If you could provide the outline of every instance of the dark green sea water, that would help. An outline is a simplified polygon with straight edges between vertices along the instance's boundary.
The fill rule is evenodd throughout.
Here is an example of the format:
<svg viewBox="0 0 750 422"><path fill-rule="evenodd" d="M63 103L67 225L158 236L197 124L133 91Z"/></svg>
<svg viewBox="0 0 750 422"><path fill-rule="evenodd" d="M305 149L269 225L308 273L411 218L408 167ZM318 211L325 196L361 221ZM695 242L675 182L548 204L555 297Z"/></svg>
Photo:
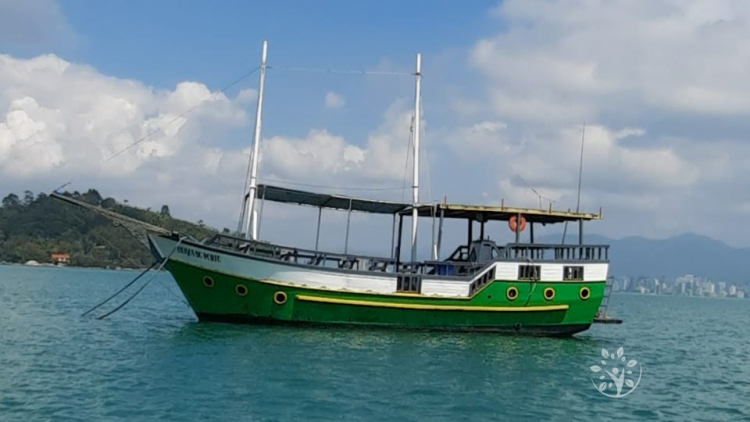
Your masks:
<svg viewBox="0 0 750 422"><path fill-rule="evenodd" d="M620 326L598 326L572 339L348 329L277 328L197 323L169 275L161 274L128 306L104 321L79 315L131 279L137 272L0 266L0 421L75 420L211 420L224 421L279 420L396 420L400 421L509 420L750 420L750 301L657 296L613 295L611 310L627 322ZM633 394L615 400L602 395L593 387L590 366L600 363L602 347L612 352L619 348L643 365L642 379Z"/></svg>

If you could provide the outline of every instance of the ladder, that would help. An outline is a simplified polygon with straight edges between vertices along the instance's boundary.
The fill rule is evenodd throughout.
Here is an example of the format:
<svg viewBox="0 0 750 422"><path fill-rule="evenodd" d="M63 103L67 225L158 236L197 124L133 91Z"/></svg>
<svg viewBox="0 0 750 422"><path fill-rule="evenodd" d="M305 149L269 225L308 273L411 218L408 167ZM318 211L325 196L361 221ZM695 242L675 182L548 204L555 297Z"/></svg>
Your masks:
<svg viewBox="0 0 750 422"><path fill-rule="evenodd" d="M607 279L605 283L605 289L602 301L593 322L595 323L614 324L621 324L623 320L612 317L607 314L607 310L614 281L614 277L610 275Z"/></svg>

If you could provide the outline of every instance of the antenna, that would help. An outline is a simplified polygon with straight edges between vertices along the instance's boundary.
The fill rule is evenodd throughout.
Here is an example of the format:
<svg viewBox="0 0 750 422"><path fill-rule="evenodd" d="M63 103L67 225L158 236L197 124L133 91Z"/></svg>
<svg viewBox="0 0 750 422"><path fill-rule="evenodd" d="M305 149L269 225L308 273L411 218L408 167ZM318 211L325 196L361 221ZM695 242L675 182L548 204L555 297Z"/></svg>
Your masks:
<svg viewBox="0 0 750 422"><path fill-rule="evenodd" d="M516 173L515 176L519 179L538 197L539 201L539 208L542 209L542 199L544 199L550 202L550 204L557 202L551 198L545 196L541 194L523 178L520 174Z"/></svg>
<svg viewBox="0 0 750 422"><path fill-rule="evenodd" d="M581 147L579 167L578 182L577 199L576 212L580 212L580 197L581 193L582 173L584 152L585 130L586 124L584 121L582 132ZM562 239L562 244L566 244L565 243L567 232L568 223L566 220L564 227L564 231Z"/></svg>
<svg viewBox="0 0 750 422"><path fill-rule="evenodd" d="M581 191L582 173L583 163L584 151L585 129L586 125L584 121L582 132L581 147L579 167L578 184L577 201L576 212L580 212L580 199Z"/></svg>

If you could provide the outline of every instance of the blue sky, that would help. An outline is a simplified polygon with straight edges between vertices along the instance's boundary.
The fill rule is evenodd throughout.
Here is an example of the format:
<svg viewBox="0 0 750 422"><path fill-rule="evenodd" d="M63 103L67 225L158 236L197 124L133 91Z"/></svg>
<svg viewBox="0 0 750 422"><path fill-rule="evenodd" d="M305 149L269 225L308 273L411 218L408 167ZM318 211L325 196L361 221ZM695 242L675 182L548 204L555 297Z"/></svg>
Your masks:
<svg viewBox="0 0 750 422"><path fill-rule="evenodd" d="M376 2L328 1L316 2L284 1L249 2L245 1L200 2L169 1L92 2L72 0L61 4L62 11L82 40L71 52L71 60L93 64L103 72L121 77L137 79L156 86L172 86L183 80L192 79L203 81L213 87L233 78L244 69L257 65L259 44L265 38L272 43L272 60L278 64L358 69L371 66L381 59L408 58L417 51L423 51L426 57L432 57L450 48L461 48L496 29L499 23L485 12L494 6L494 2L479 1L462 3L449 1L417 2L388 1Z"/></svg>
<svg viewBox="0 0 750 422"><path fill-rule="evenodd" d="M261 40L270 40L270 66L352 70L381 68L409 72L413 70L415 52L424 54L426 107L435 115L451 112L435 107L431 99L436 95L434 82L465 79L467 69L445 62L449 58L465 63L467 47L476 39L496 32L502 26L501 21L487 13L497 2L481 1L461 3L452 1L416 2L383 1L377 2L328 1L320 2L279 1L267 2L227 1L217 3L173 1L94 2L73 0L59 4L75 34L70 43L55 47L22 45L9 51L23 57L50 52L61 53L68 60L92 65L105 74L139 81L157 88L169 89L182 81L199 81L215 91L258 65ZM302 137L311 127L333 127L348 136L363 136L362 129L378 125L380 113L396 98L412 98L414 81L408 77L313 74L272 70L268 80L265 126L269 134L277 130ZM349 102L358 105L348 109L346 116L335 116L318 109L319 97L332 88L348 91ZM251 134L244 128L227 142L238 145L249 141ZM230 90L230 94L243 87L256 87L258 78L252 77Z"/></svg>
<svg viewBox="0 0 750 422"><path fill-rule="evenodd" d="M282 67L413 71L415 52L424 53L424 132L423 201L448 199L454 201L538 206L541 192L544 207L574 208L581 125L587 123L582 205L589 210L604 208L606 220L589 231L615 237L634 235L665 237L687 232L705 234L739 246L750 246L744 226L750 206L745 193L750 187L750 145L747 141L750 83L745 76L750 59L741 46L750 33L750 7L727 0L713 2L660 0L646 3L594 1L362 1L292 2L201 1L109 2L37 0L0 2L0 191L47 190L70 178L76 181L75 190L96 186L107 194L152 208L168 202L176 214L218 226L234 226L252 132L257 74L221 95L216 90L258 65L261 41L268 38L270 49L267 85L261 177L337 187L391 187L411 184L404 178L414 86L412 77L293 72ZM295 241L288 228L299 216L292 211L276 210L266 226L270 233ZM157 127L162 132L102 167L103 159ZM410 196L400 191L363 191L356 194L397 199ZM170 127L162 126L191 107L195 110Z"/></svg>

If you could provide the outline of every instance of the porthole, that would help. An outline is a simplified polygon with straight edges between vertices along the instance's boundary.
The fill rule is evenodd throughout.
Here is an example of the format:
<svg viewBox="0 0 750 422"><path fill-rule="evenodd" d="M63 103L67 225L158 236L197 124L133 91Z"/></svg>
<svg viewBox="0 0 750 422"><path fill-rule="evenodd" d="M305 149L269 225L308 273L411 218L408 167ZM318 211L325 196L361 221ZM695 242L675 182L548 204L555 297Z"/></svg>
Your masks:
<svg viewBox="0 0 750 422"><path fill-rule="evenodd" d="M213 279L212 278L208 276L204 276L203 278L203 282L204 286L210 288L214 287L215 283Z"/></svg>
<svg viewBox="0 0 750 422"><path fill-rule="evenodd" d="M508 288L506 294L507 299L511 301L515 300L518 296L518 290L516 287L512 286Z"/></svg>
<svg viewBox="0 0 750 422"><path fill-rule="evenodd" d="M550 301L555 298L555 292L554 288L550 287L546 287L548 288L545 288L543 293L545 300Z"/></svg>
<svg viewBox="0 0 750 422"><path fill-rule="evenodd" d="M588 300L590 297L591 293L589 288L584 286L584 287L581 288L579 292L579 296L581 300Z"/></svg>
<svg viewBox="0 0 750 422"><path fill-rule="evenodd" d="M285 304L288 298L286 293L282 291L277 291L274 295L273 299L276 304L281 305Z"/></svg>
<svg viewBox="0 0 750 422"><path fill-rule="evenodd" d="M248 291L247 287L241 284L239 284L235 286L235 291L237 295L242 296L246 296L248 293Z"/></svg>

